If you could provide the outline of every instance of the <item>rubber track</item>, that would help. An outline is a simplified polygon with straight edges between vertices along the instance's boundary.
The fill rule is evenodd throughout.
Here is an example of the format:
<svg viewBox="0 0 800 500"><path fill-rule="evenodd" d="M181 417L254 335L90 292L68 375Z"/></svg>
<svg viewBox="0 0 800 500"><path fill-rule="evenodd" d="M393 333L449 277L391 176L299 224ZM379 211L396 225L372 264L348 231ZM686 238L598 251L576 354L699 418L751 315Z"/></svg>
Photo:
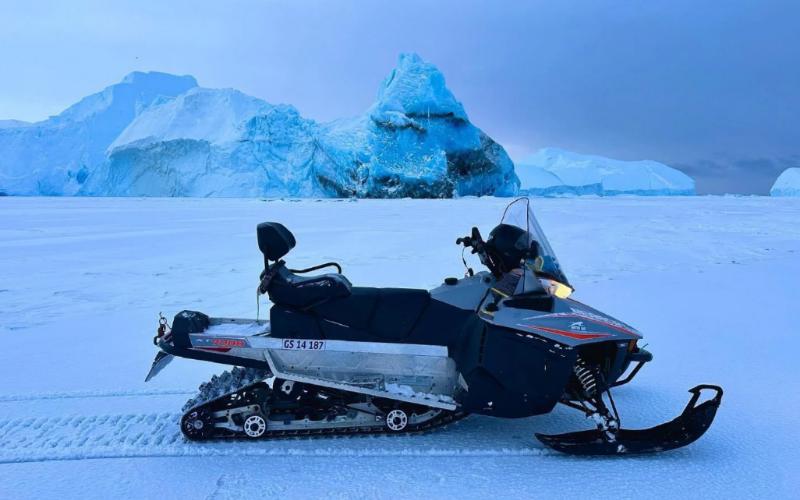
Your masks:
<svg viewBox="0 0 800 500"><path fill-rule="evenodd" d="M338 428L295 430L284 431L276 429L272 430L268 428L265 434L258 440L266 440L286 438L369 435L407 435L424 433L460 420L469 414L459 411L449 411L445 410L432 419L413 426L409 425L405 430L398 432L392 431L385 427L372 426L364 427L355 426ZM210 381L202 384L196 397L189 400L183 407L184 415L195 409L266 379L271 373L261 370L247 368L235 367L231 371L227 371L218 377L214 376ZM243 435L232 434L227 430L225 434L195 440L204 442L237 439L253 439Z"/></svg>

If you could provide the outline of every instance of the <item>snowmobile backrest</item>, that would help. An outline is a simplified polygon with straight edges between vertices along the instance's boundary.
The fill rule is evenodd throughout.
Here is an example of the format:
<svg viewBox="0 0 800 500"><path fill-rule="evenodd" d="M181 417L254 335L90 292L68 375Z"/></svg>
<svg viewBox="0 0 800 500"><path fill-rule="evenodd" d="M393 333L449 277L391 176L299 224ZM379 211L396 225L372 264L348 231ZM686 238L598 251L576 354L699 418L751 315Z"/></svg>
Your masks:
<svg viewBox="0 0 800 500"><path fill-rule="evenodd" d="M292 233L286 227L279 223L275 222L265 222L257 225L257 237L259 249L263 253L265 260L265 268L269 268L269 261L277 261L287 254L295 246L296 241Z"/></svg>

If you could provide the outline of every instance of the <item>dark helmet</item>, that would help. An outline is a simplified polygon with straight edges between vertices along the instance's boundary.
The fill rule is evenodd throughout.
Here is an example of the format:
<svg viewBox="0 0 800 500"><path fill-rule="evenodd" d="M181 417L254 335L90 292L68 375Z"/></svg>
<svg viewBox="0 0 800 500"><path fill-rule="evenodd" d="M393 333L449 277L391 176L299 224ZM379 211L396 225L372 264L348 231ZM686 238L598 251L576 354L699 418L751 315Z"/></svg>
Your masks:
<svg viewBox="0 0 800 500"><path fill-rule="evenodd" d="M502 272L507 272L513 269L520 267L520 262L526 255L530 248L528 244L528 233L518 226L501 223L492 230L486 243L487 252L490 256L501 268Z"/></svg>

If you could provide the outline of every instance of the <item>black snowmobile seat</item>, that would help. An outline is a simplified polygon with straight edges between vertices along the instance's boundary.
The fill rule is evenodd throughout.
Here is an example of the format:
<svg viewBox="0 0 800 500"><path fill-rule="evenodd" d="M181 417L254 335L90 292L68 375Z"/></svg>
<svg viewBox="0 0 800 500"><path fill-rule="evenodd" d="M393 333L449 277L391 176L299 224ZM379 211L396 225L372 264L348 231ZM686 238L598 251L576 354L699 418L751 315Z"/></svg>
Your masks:
<svg viewBox="0 0 800 500"><path fill-rule="evenodd" d="M345 325L351 328L368 331L374 335L387 339L400 340L406 339L429 302L431 296L427 290L410 289L354 287L349 298L321 304L313 309L317 318L327 320L322 322L322 328L334 334L335 328L329 326Z"/></svg>
<svg viewBox="0 0 800 500"><path fill-rule="evenodd" d="M278 338L296 338L419 344L428 345L454 346L463 327L472 312L459 309L432 298L427 290L413 289L352 287L348 296L325 301L301 311L276 305L271 310L272 336Z"/></svg>
<svg viewBox="0 0 800 500"><path fill-rule="evenodd" d="M266 289L270 299L275 305L271 308L272 336L276 338L294 338L406 343L453 346L471 311L462 310L431 298L429 291L418 289L353 287L343 275L334 273L307 277L297 275L302 271L291 271L280 261L296 244L295 238L287 228L280 223L266 222L258 225L257 232L259 247L265 257L265 268L278 271Z"/></svg>

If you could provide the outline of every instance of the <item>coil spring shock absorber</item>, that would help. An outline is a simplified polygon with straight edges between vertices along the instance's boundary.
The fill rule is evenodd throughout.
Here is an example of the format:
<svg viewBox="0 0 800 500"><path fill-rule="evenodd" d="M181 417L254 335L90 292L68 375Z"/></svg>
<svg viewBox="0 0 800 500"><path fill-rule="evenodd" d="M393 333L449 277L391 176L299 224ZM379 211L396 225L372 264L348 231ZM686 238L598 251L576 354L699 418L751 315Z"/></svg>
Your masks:
<svg viewBox="0 0 800 500"><path fill-rule="evenodd" d="M603 400L602 394L598 394L598 374L593 370L587 367L584 361L578 355L573 371L585 394L595 408L594 410L586 410L587 417L591 418L596 423L598 430L604 433L607 440L614 441L619 428L619 420L616 409L613 405L613 399L610 399L614 413L610 413Z"/></svg>
<svg viewBox="0 0 800 500"><path fill-rule="evenodd" d="M597 387L597 381L593 372L585 366L585 362L578 356L573 370L586 395L591 398L595 395Z"/></svg>

